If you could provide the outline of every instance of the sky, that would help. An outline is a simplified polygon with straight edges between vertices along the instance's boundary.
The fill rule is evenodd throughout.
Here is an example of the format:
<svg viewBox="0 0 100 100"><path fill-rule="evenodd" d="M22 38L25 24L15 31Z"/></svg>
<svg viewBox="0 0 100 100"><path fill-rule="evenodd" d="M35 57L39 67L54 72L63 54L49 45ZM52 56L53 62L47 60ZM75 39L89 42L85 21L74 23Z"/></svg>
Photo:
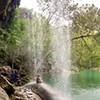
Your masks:
<svg viewBox="0 0 100 100"><path fill-rule="evenodd" d="M19 6L24 7L31 9L33 9L35 11L39 12L38 5L36 1L38 0L21 0L21 5ZM100 8L100 0L74 0L77 2L81 5L82 4L86 3L93 4Z"/></svg>
<svg viewBox="0 0 100 100"><path fill-rule="evenodd" d="M26 8L33 9L35 11L39 11L38 7L37 0L21 0L20 8L21 7L25 7Z"/></svg>

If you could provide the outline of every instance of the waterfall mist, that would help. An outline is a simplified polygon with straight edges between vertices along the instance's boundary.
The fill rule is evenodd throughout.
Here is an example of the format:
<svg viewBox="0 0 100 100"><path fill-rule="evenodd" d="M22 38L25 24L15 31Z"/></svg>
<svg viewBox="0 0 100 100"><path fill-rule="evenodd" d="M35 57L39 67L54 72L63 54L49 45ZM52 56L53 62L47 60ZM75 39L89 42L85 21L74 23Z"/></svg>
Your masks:
<svg viewBox="0 0 100 100"><path fill-rule="evenodd" d="M60 2L54 2L54 5L50 5L55 7L54 8L54 9L51 8L51 10L57 10L57 11L54 15L50 21L47 17L46 15L45 17L46 12L45 14L40 16L41 15L35 15L30 22L31 24L30 38L31 44L31 49L34 51L31 51L33 58L34 66L34 75L40 74L41 76L45 75L44 73L47 69L51 70L46 72L49 73L51 73L51 77L53 78L55 82L53 86L57 89L63 93L67 94L68 100L69 100L69 87L70 87L69 83L69 79L71 63L71 48L70 50L71 45L70 34L68 25L69 21L66 21L65 17L63 14L64 6L62 2L64 2L62 1ZM50 67L50 69L46 64L44 63L49 63ZM49 59L44 56L50 55ZM49 43L47 40L49 40L50 39ZM47 20L43 20L43 18L45 19ZM48 22L49 24L49 25L47 24ZM47 35L48 33L49 35L49 36ZM30 72L33 73L33 71ZM47 28L50 27L49 29ZM47 45L44 45L45 44Z"/></svg>
<svg viewBox="0 0 100 100"><path fill-rule="evenodd" d="M51 34L52 36L49 49L52 50L51 55L52 60L51 63L51 68L49 73L50 73L55 82L56 83L53 83L54 88L66 95L67 92L67 99L69 100L70 96L69 91L70 91L69 89L70 85L69 80L70 71L71 63L71 53L70 46L71 48L70 34L68 29L68 27L66 31L66 27L62 26L59 25L61 24L57 22L56 27L54 26L53 30L52 28L52 32ZM35 67L34 71L35 75L40 74L43 78L43 75L47 75L43 73L45 72L43 71L45 67L49 67L47 66L44 65L45 60L44 62L44 57L46 54L44 55L43 56L43 51L45 48L43 46L43 39L44 39L43 35L43 31L44 30L40 31L41 32L35 35L37 36L33 37L37 40L34 43L35 46L34 51L35 49L34 56ZM48 49L47 53L50 51Z"/></svg>
<svg viewBox="0 0 100 100"><path fill-rule="evenodd" d="M68 78L70 74L71 61L70 56L71 53L70 48L71 44L70 40L70 36L68 32L69 31L65 32L63 27L58 27L60 28L56 28L53 33L52 48L53 46L54 52L52 53L53 61L54 61L53 68L55 69L53 69L55 73L54 72L54 76L55 74L59 74L58 75L57 79L56 77L57 83L55 83L55 85L56 87L62 89L60 90L65 91L68 86L67 87L69 80Z"/></svg>

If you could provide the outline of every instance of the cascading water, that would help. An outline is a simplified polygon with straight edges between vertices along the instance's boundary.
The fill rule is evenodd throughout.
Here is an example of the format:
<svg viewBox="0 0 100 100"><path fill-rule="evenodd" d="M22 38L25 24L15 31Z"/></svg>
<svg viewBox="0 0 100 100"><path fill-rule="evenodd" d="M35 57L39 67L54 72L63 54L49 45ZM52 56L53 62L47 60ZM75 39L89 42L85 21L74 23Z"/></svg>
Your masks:
<svg viewBox="0 0 100 100"><path fill-rule="evenodd" d="M65 92L67 92L67 96L68 98L66 99L70 100L68 96L70 95L68 94L69 88L69 78L71 62L70 57L71 52L70 47L71 47L70 34L68 30L68 25L67 27L64 19L63 16L63 7L62 3L58 3L55 7L56 10L57 8L57 15L56 15L53 17L54 23L50 25L54 28L52 28L52 32L51 35L52 33L51 45L51 49L53 49L52 55L52 59L53 63L52 64L52 70L51 75L55 82L54 85L55 88L66 94ZM33 44L34 50L34 67L35 67L34 71L35 75L40 74L42 75L43 74L42 70L43 72L43 57L44 59L43 54L43 35L42 24L41 20L42 20L41 18L40 21L37 22L37 21L33 19L32 22L32 30L31 39L33 35L33 41L34 39L32 46ZM38 28L36 27L36 23L40 23L39 24ZM65 100L63 99L62 99L60 100Z"/></svg>
<svg viewBox="0 0 100 100"><path fill-rule="evenodd" d="M52 54L54 63L53 68L54 66L54 76L57 75L55 76L59 75L57 76L59 77L55 78L57 83L55 83L55 86L63 91L67 92L66 91L68 88L69 81L68 79L70 72L71 61L70 60L70 45L71 47L70 37L69 33L65 32L63 27L60 26L58 29L58 27L54 30L53 35L52 48L53 46L54 52Z"/></svg>
<svg viewBox="0 0 100 100"><path fill-rule="evenodd" d="M69 16L66 16L68 15L64 16L64 12L65 6L66 6L68 2L65 0L58 0L60 1L55 0L51 0L52 4L49 7L49 11L53 12L53 11L55 12L51 20L51 23L53 19L52 27L53 26L51 47L52 47L53 50L52 55L53 64L52 65L53 70L51 74L52 74L51 77L53 77L55 84L54 82L54 87L55 87L59 90L65 93L67 93L67 98L69 94L70 95L69 93L68 95L69 89L69 84L70 86L69 81L70 70L71 64L71 45L70 34L68 25L70 24L70 21L65 21L68 20L64 18ZM52 17L52 14L51 15Z"/></svg>

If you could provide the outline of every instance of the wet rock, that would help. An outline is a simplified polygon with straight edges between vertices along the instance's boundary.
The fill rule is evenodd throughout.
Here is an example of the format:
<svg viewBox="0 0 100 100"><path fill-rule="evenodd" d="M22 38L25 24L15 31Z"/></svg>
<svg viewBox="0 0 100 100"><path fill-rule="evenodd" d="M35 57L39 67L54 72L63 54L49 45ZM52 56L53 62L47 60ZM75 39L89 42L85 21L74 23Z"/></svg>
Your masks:
<svg viewBox="0 0 100 100"><path fill-rule="evenodd" d="M0 87L4 89L9 96L13 93L14 93L15 90L13 85L7 80L7 78L2 75L0 75Z"/></svg>
<svg viewBox="0 0 100 100"><path fill-rule="evenodd" d="M17 88L13 95L11 96L11 100L42 100L39 96L31 91L31 90L24 87L20 87L22 88Z"/></svg>
<svg viewBox="0 0 100 100"><path fill-rule="evenodd" d="M34 82L31 82L25 85L24 87L26 87L26 88L31 90L32 92L37 94L38 95L39 95L42 100L67 100L65 96L61 93L59 93L61 92L57 90L48 85L43 82L44 83L37 83L33 81ZM68 100L69 100L69 99L68 98Z"/></svg>
<svg viewBox="0 0 100 100"><path fill-rule="evenodd" d="M0 100L10 100L8 96L4 90L0 87Z"/></svg>
<svg viewBox="0 0 100 100"><path fill-rule="evenodd" d="M13 69L9 66L4 66L0 67L0 75L2 75L7 78L8 81L13 84L17 86L20 85L20 80L21 82L20 77L20 76L17 69Z"/></svg>
<svg viewBox="0 0 100 100"><path fill-rule="evenodd" d="M26 84L25 87L29 89L31 89L32 92L35 93L40 96L41 99L42 97L42 100L63 100L58 98L56 99L54 98L58 96L54 90L46 84L44 83L37 83L39 84L32 82L34 83L31 82L30 84Z"/></svg>
<svg viewBox="0 0 100 100"><path fill-rule="evenodd" d="M5 77L1 75L0 80L1 78L2 83L1 81L2 84L0 85L4 88L2 89L5 89L6 93L10 96L10 100L65 100L67 99L62 99L58 98L58 94L56 94L56 92L50 87L46 84L42 82L31 82L25 85L20 87L16 87L11 84ZM5 99L0 99L1 100L7 100ZM39 76L38 78L40 78Z"/></svg>
<svg viewBox="0 0 100 100"><path fill-rule="evenodd" d="M35 93L31 91L33 90L23 87L25 86L21 87L15 87L6 79L7 78L1 75L0 76L0 85L6 92L10 97L10 99L11 100L41 100L41 98ZM3 96L2 98L6 97L2 95L2 90L1 92L1 96L0 97ZM1 100L6 100L6 99L0 99ZM8 98L7 100L8 100L9 100Z"/></svg>

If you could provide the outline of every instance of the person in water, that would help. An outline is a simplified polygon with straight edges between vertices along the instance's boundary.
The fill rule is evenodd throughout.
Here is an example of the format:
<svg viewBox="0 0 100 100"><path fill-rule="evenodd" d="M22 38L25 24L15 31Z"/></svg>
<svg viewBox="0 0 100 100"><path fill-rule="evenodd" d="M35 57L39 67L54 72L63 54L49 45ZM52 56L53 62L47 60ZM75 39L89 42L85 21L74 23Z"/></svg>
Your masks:
<svg viewBox="0 0 100 100"><path fill-rule="evenodd" d="M37 75L36 79L36 83L42 83L43 81L40 75Z"/></svg>

